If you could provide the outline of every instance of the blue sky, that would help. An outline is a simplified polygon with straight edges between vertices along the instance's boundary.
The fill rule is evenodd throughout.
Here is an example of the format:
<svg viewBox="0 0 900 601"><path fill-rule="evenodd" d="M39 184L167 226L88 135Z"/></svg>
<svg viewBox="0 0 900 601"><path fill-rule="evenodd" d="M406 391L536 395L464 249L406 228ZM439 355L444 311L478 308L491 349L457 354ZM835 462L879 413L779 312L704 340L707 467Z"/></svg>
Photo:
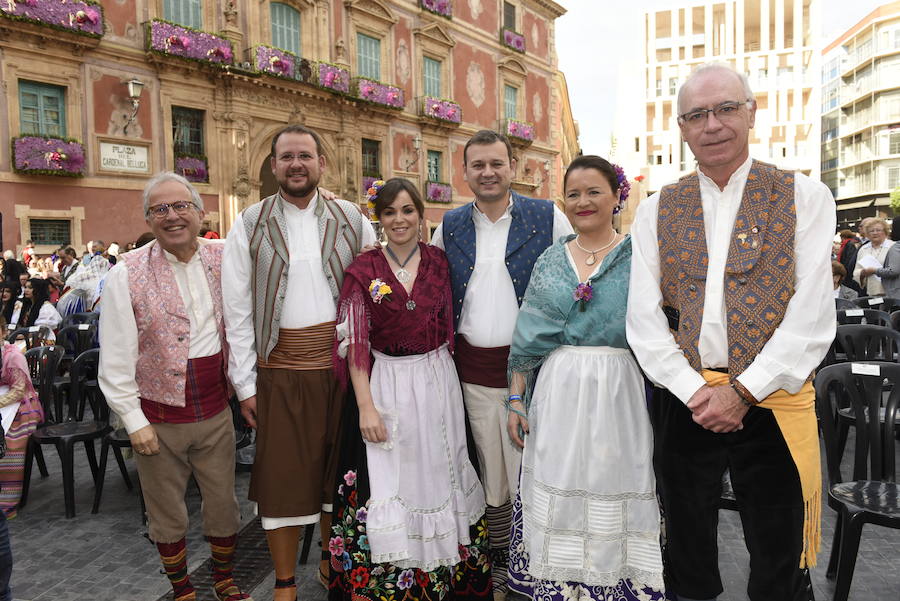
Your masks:
<svg viewBox="0 0 900 601"><path fill-rule="evenodd" d="M580 126L582 149L589 154L608 155L616 103L623 100L617 97L616 90L620 80L643 77L642 70L643 58L640 54L644 11L652 8L658 10L671 6L674 2L663 0L640 0L629 2L614 2L610 0L556 0L569 11L556 22L556 38L559 67L566 75L573 113ZM888 3L888 0L819 0L822 14L822 46L826 45L878 6Z"/></svg>

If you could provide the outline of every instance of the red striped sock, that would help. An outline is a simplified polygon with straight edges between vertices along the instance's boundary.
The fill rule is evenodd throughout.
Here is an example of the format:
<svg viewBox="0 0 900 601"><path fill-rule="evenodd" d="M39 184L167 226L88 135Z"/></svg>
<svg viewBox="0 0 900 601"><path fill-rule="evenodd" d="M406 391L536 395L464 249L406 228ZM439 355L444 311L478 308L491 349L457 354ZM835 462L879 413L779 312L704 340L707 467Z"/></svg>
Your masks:
<svg viewBox="0 0 900 601"><path fill-rule="evenodd" d="M165 572L172 585L174 593L174 601L192 601L196 600L196 594L188 576L186 556L186 542L184 538L174 543L156 543Z"/></svg>
<svg viewBox="0 0 900 601"><path fill-rule="evenodd" d="M233 581L233 559L235 554L236 540L236 534L226 537L218 537L206 536L211 548L214 588L219 601L238 601L251 598L247 594L243 593Z"/></svg>

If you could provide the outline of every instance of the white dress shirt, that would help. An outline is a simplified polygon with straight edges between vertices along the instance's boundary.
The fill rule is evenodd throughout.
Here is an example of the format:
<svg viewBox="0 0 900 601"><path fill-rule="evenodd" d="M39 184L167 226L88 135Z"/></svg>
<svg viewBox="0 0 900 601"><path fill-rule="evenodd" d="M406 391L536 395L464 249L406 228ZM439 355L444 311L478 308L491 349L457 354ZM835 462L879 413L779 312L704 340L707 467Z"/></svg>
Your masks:
<svg viewBox="0 0 900 601"><path fill-rule="evenodd" d="M118 262L106 275L103 293L104 310L101 314L99 327L101 350L99 365L99 384L110 408L121 417L124 426L129 434L149 424L140 407L139 391L135 376L138 357L138 330L133 309L128 282L127 261ZM188 359L212 356L222 349L215 318L211 294L199 252L195 252L186 264L181 262L173 255L163 251L174 272L177 287L183 301L190 325ZM223 244L218 240L198 239L200 244Z"/></svg>
<svg viewBox="0 0 900 601"><path fill-rule="evenodd" d="M316 194L304 210L286 201L282 204L287 228L287 243L290 259L285 296L280 323L281 328L297 329L336 320L336 305L326 278L322 261L317 217L314 212L320 197ZM256 363L257 359L255 333L253 322L253 292L250 286L253 267L241 212L236 218L227 236L222 268L223 290L223 305L229 349L229 377L240 401L256 395ZM374 245L376 238L371 224L366 220L362 229L362 246Z"/></svg>
<svg viewBox="0 0 900 601"><path fill-rule="evenodd" d="M795 204L796 208L794 294L788 304L784 318L762 350L738 379L757 399L762 400L780 388L795 394L824 356L834 337L836 327L831 272L831 247L836 221L835 204L828 187L797 172L795 179ZM703 377L691 367L670 331L662 309L661 276L657 230L658 192L640 204L631 230L633 254L626 327L627 339L644 371L653 382L668 389L685 403L706 383ZM723 191L698 169L702 207L709 258L703 314L698 349L703 369L728 367L728 347L724 293L725 266L735 218L739 209L751 163L749 158L732 176Z"/></svg>
<svg viewBox="0 0 900 601"><path fill-rule="evenodd" d="M493 223L475 204L472 212L476 237L476 261L467 286L457 332L464 335L472 346L484 348L510 346L519 308L514 286L506 264L506 250L509 231L512 223L512 199L503 214L497 221ZM552 242L573 232L571 225L560 209L554 205ZM431 243L444 250L442 224L435 230Z"/></svg>

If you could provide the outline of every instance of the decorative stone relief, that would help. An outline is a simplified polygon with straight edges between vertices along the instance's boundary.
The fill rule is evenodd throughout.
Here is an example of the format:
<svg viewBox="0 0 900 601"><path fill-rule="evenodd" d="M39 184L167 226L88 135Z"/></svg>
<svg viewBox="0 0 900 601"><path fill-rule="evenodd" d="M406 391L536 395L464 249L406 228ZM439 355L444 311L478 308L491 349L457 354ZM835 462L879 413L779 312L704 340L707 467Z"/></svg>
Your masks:
<svg viewBox="0 0 900 601"><path fill-rule="evenodd" d="M539 42L539 31L536 23L533 23L531 29L531 48L538 48Z"/></svg>
<svg viewBox="0 0 900 601"><path fill-rule="evenodd" d="M112 109L107 127L106 135L113 137L120 137L143 138L142 128L138 117L128 126L127 136L124 130L125 126L133 111L133 108L130 101L120 95L114 94L109 95L109 104L113 107Z"/></svg>
<svg viewBox="0 0 900 601"><path fill-rule="evenodd" d="M410 53L406 39L401 39L398 43L396 61L396 67L398 80L401 85L405 85L408 81L410 77L410 66L411 62L410 57Z"/></svg>
<svg viewBox="0 0 900 601"><path fill-rule="evenodd" d="M468 66L466 80L467 91L476 108L480 108L485 100L485 76L479 63L472 61Z"/></svg>
<svg viewBox="0 0 900 601"><path fill-rule="evenodd" d="M541 97L537 92L533 96L532 102L534 121L536 122L542 120L543 114L543 109Z"/></svg>
<svg viewBox="0 0 900 601"><path fill-rule="evenodd" d="M468 0L468 5L473 19L477 20L483 11L483 8L481 0Z"/></svg>

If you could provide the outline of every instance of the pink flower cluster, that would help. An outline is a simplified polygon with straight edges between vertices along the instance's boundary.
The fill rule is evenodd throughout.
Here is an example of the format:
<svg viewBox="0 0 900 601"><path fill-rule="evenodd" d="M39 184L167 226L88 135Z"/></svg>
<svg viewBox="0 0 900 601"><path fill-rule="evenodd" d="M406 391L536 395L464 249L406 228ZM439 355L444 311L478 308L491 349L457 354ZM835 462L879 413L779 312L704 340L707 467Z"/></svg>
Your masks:
<svg viewBox="0 0 900 601"><path fill-rule="evenodd" d="M525 52L525 39L523 35L512 30L504 28L502 31L501 40L503 44L512 49L523 53Z"/></svg>
<svg viewBox="0 0 900 601"><path fill-rule="evenodd" d="M255 57L256 59L256 68L260 71L291 79L294 79L295 73L295 58L293 54L269 46L261 45L256 47Z"/></svg>
<svg viewBox="0 0 900 601"><path fill-rule="evenodd" d="M423 9L442 16L450 18L452 15L452 6L450 0L420 0L420 5Z"/></svg>
<svg viewBox="0 0 900 601"><path fill-rule="evenodd" d="M103 17L100 7L94 2L58 0L3 0L0 4L0 14L89 35L98 37L103 35L104 31Z"/></svg>
<svg viewBox="0 0 900 601"><path fill-rule="evenodd" d="M54 175L60 175L81 176L85 161L84 149L81 143L54 138L47 138L36 136L23 136L15 139L13 145L15 170L21 172Z"/></svg>
<svg viewBox="0 0 900 601"><path fill-rule="evenodd" d="M579 311L585 311L586 303L593 299L593 290L591 284L588 282L584 282L578 284L573 294L573 299L580 302L579 307Z"/></svg>
<svg viewBox="0 0 900 601"><path fill-rule="evenodd" d="M400 88L365 78L356 78L355 82L356 96L363 100L391 108L400 109L404 108L405 104L402 90Z"/></svg>
<svg viewBox="0 0 900 601"><path fill-rule="evenodd" d="M423 112L425 116L457 124L461 122L461 109L459 104L448 100L442 100L437 98L426 96L423 100Z"/></svg>
<svg viewBox="0 0 900 601"><path fill-rule="evenodd" d="M163 21L155 20L149 23L149 49L159 52L190 59L220 64L231 64L233 59L233 53L230 41L212 34L191 29Z"/></svg>
<svg viewBox="0 0 900 601"><path fill-rule="evenodd" d="M523 122L511 119L507 119L506 135L521 140L530 142L534 140L535 135L534 126L528 123Z"/></svg>
<svg viewBox="0 0 900 601"><path fill-rule="evenodd" d="M350 75L348 70L328 63L318 63L317 68L318 77L317 80L319 86L327 89L346 94L350 89Z"/></svg>
<svg viewBox="0 0 900 601"><path fill-rule="evenodd" d="M428 181L426 184L426 200L430 202L441 203L451 203L452 199L452 186L449 184L440 182Z"/></svg>
<svg viewBox="0 0 900 601"><path fill-rule="evenodd" d="M184 156L175 157L174 171L183 176L190 182L208 183L209 182L207 160L198 157Z"/></svg>

